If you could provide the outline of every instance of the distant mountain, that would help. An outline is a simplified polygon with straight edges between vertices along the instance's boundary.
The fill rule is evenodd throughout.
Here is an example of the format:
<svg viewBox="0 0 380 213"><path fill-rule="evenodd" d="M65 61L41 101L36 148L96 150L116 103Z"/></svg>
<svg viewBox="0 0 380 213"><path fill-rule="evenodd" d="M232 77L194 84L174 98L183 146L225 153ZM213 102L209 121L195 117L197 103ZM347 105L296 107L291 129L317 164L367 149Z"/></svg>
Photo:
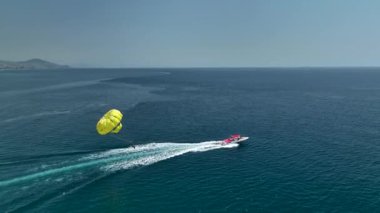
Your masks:
<svg viewBox="0 0 380 213"><path fill-rule="evenodd" d="M29 69L65 69L70 68L69 66L65 65L60 65L50 62L39 59L32 59L30 60L17 62L7 61L1 61L0 59L0 70L3 69L26 70Z"/></svg>

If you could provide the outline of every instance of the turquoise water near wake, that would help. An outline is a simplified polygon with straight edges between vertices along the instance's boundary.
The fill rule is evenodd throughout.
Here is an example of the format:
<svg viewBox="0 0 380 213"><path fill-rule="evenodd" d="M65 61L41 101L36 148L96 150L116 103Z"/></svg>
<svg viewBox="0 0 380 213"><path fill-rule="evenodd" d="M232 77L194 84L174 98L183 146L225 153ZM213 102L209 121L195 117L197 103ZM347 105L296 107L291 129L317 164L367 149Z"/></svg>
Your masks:
<svg viewBox="0 0 380 213"><path fill-rule="evenodd" d="M0 71L0 212L376 212L380 211L380 68L260 68L163 69L87 69L28 71ZM124 128L118 139L113 137L96 135L95 126L98 118L110 108L119 108L125 115ZM217 141L237 132L251 138L246 144L221 146ZM130 143L137 144L134 149Z"/></svg>

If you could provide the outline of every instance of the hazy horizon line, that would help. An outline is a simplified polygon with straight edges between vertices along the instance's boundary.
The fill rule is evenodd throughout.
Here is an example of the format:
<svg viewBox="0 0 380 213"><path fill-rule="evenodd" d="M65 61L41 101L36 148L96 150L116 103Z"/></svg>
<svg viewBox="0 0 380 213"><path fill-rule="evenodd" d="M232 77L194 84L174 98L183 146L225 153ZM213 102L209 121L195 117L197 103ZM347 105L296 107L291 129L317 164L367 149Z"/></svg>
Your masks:
<svg viewBox="0 0 380 213"><path fill-rule="evenodd" d="M244 69L252 69L252 68L256 69L277 68L309 68L380 68L380 65L372 66L177 66L149 66L143 67L145 66L133 67L113 67L101 66L77 67L69 65L67 65L71 67L68 69L227 69L231 68Z"/></svg>

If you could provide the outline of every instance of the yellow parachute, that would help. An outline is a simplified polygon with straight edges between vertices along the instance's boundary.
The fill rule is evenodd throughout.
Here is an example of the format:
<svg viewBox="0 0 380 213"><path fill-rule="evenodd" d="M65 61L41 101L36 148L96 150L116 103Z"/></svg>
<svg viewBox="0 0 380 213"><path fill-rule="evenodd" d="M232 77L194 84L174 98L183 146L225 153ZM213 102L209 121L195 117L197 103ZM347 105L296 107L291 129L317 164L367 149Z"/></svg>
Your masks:
<svg viewBox="0 0 380 213"><path fill-rule="evenodd" d="M105 135L111 133L117 133L122 129L122 125L121 123L123 115L119 110L115 109L111 109L105 114L101 117L96 126L97 132L101 135Z"/></svg>

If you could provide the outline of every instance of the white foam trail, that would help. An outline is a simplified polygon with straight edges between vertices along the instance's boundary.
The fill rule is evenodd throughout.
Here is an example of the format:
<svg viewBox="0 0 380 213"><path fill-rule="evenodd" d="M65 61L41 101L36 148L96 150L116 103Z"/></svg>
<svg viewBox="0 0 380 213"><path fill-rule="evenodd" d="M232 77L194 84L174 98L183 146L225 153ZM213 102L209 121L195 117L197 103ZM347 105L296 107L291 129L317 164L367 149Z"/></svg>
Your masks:
<svg viewBox="0 0 380 213"><path fill-rule="evenodd" d="M152 150L156 148L168 146L169 143L149 143L151 144L139 145L134 146L136 147L122 148L114 149L107 151L106 151L99 153L91 154L80 159L82 160L86 160L95 159L104 158L115 155L132 153L137 152L139 152L147 150Z"/></svg>
<svg viewBox="0 0 380 213"><path fill-rule="evenodd" d="M15 117L3 120L2 123L7 123L14 122L22 120L30 119L35 118L46 116L57 115L68 114L72 112L70 111L49 111L47 112L42 112L28 115L20 116Z"/></svg>
<svg viewBox="0 0 380 213"><path fill-rule="evenodd" d="M46 86L45 87L33 88L21 90L12 90L8 91L0 92L0 95L11 95L28 94L33 93L46 91L50 91L66 89L80 87L84 87L96 84L103 81L110 80L110 78L106 78L104 79L93 80L85 81L81 81L64 83Z"/></svg>
<svg viewBox="0 0 380 213"><path fill-rule="evenodd" d="M102 169L109 171L116 171L124 169L128 169L139 166L144 166L149 165L178 156L188 153L193 152L203 152L223 148L233 148L238 146L238 144L234 144L222 145L220 141L208 141L210 142L205 142L194 144L186 144L166 143L161 146L169 148L164 151L151 155L144 157L139 158L129 161L125 161L119 162L109 165L102 167ZM162 144L151 144L152 145L158 146L158 148L163 148L159 146Z"/></svg>
<svg viewBox="0 0 380 213"><path fill-rule="evenodd" d="M151 164L191 152L203 152L216 149L237 147L238 144L221 145L221 141L207 141L209 142L193 143L153 143L126 148L110 150L85 156L67 165L53 168L6 180L0 180L0 187L25 182L36 180L43 181L49 180L52 176L66 174L69 176L75 171L82 171L89 168L94 169L98 169L103 172L108 173L114 172L119 170L128 169L139 166L151 165Z"/></svg>

